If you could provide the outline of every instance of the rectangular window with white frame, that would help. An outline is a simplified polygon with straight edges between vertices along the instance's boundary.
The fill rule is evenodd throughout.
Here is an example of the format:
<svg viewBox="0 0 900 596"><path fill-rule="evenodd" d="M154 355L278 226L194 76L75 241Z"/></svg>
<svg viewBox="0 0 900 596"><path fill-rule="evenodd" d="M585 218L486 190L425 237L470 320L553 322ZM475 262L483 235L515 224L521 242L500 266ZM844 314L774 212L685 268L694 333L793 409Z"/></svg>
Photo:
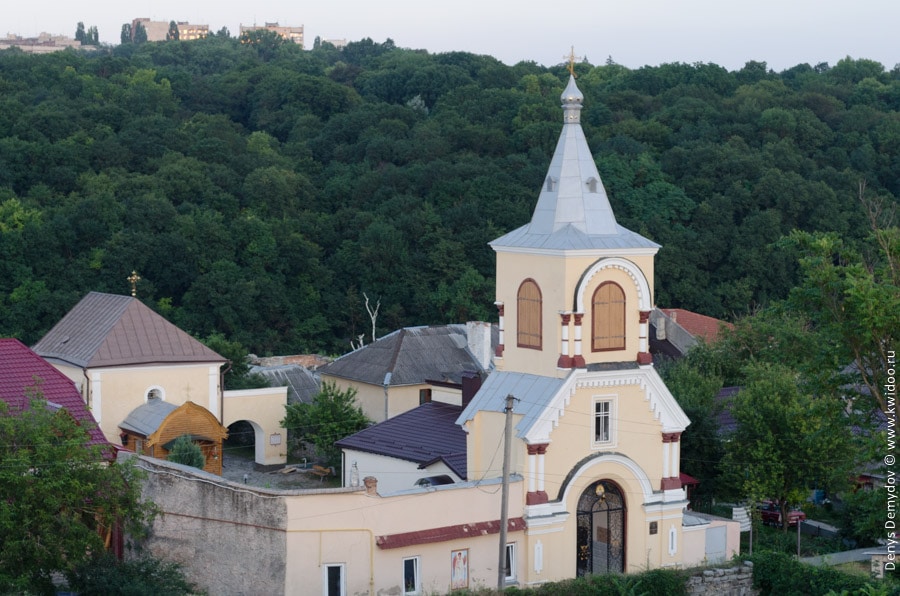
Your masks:
<svg viewBox="0 0 900 596"><path fill-rule="evenodd" d="M344 569L344 564L327 564L322 567L323 571L323 596L346 596Z"/></svg>
<svg viewBox="0 0 900 596"><path fill-rule="evenodd" d="M594 415L593 442L593 447L605 447L612 446L615 442L615 400L610 397L596 397L594 400Z"/></svg>
<svg viewBox="0 0 900 596"><path fill-rule="evenodd" d="M508 583L515 583L517 578L516 561L516 543L509 543L506 545L505 556L505 581Z"/></svg>
<svg viewBox="0 0 900 596"><path fill-rule="evenodd" d="M402 594L405 596L410 595L419 595L421 592L419 567L420 563L419 557L403 558L403 590Z"/></svg>

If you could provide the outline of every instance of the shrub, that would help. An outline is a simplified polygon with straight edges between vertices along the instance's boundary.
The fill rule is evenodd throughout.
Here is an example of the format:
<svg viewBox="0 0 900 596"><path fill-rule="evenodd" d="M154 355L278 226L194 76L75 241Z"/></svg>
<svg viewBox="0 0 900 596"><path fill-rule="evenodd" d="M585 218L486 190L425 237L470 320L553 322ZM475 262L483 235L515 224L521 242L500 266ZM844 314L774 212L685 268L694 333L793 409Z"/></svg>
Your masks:
<svg viewBox="0 0 900 596"><path fill-rule="evenodd" d="M114 594L118 596L143 596L150 594L157 596L180 596L199 593L185 578L179 565L149 557L120 562L112 555L104 553L77 567L66 575L70 591L77 592L80 596L105 595Z"/></svg>
<svg viewBox="0 0 900 596"><path fill-rule="evenodd" d="M782 596L820 596L832 591L840 593L845 590L851 593L864 587L866 583L865 578L849 575L828 567L817 567L802 563L783 553L771 552L765 552L753 555L753 586L759 590L760 596L775 594Z"/></svg>
<svg viewBox="0 0 900 596"><path fill-rule="evenodd" d="M177 463L194 467L199 469L203 469L205 465L205 458L200 447L194 443L189 435L183 435L177 438L168 456L168 460Z"/></svg>

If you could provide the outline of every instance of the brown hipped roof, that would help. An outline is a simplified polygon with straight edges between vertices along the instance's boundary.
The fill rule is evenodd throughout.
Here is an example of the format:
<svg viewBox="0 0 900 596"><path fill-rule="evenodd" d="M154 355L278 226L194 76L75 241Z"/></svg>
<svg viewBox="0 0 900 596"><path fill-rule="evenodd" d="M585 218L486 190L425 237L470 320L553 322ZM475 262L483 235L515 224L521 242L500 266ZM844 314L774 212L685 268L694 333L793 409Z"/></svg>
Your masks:
<svg viewBox="0 0 900 596"><path fill-rule="evenodd" d="M42 357L67 363L84 368L128 365L196 362L222 363L227 360L166 320L134 297L91 292L66 314L32 349Z"/></svg>

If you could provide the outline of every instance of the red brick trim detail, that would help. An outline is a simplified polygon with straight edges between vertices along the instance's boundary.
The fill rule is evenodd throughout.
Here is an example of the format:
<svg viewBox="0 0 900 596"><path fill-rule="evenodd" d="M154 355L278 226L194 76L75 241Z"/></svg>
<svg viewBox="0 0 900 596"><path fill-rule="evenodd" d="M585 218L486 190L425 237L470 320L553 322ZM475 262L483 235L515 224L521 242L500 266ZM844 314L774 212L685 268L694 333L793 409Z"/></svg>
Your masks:
<svg viewBox="0 0 900 596"><path fill-rule="evenodd" d="M581 326L584 315L584 313L574 313L574 324L577 326Z"/></svg>
<svg viewBox="0 0 900 596"><path fill-rule="evenodd" d="M527 451L528 455L540 455L545 454L549 443L542 443L540 444L527 444Z"/></svg>
<svg viewBox="0 0 900 596"><path fill-rule="evenodd" d="M661 489L664 490L680 489L682 486L681 479L678 477L670 477L668 478L662 478L661 483Z"/></svg>
<svg viewBox="0 0 900 596"><path fill-rule="evenodd" d="M503 355L504 349L504 345L499 343L495 351L495 356L500 357L504 356Z"/></svg>
<svg viewBox="0 0 900 596"><path fill-rule="evenodd" d="M548 494L544 491L535 491L526 493L526 505L534 505L543 504L549 502Z"/></svg>
<svg viewBox="0 0 900 596"><path fill-rule="evenodd" d="M572 368L585 368L586 364L583 356L574 356L572 360Z"/></svg>
<svg viewBox="0 0 900 596"><path fill-rule="evenodd" d="M679 442L681 434L680 432L675 432L671 433L662 433L662 439L663 443L668 443Z"/></svg>
<svg viewBox="0 0 900 596"><path fill-rule="evenodd" d="M566 369L573 368L573 363L574 359L567 355L561 354L557 362L557 368Z"/></svg>
<svg viewBox="0 0 900 596"><path fill-rule="evenodd" d="M639 352L637 355L637 362L642 365L651 364L653 361L652 353L651 355L649 352Z"/></svg>
<svg viewBox="0 0 900 596"><path fill-rule="evenodd" d="M646 323L649 321L649 317L651 313L651 311L639 311L639 323Z"/></svg>
<svg viewBox="0 0 900 596"><path fill-rule="evenodd" d="M376 536L375 541L377 546L381 549L391 549L415 545L443 542L492 534L500 534L500 519L486 522L477 522L395 534ZM508 519L507 532L525 531L526 524L522 517Z"/></svg>

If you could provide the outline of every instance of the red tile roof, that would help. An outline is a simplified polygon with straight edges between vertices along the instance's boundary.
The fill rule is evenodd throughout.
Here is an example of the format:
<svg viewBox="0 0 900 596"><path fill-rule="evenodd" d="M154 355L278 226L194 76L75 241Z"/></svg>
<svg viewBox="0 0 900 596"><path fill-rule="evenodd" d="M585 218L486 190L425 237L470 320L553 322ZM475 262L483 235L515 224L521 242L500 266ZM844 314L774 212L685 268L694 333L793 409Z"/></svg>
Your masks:
<svg viewBox="0 0 900 596"><path fill-rule="evenodd" d="M477 522L388 535L376 536L376 545L383 550L415 545L449 541L499 533L501 525L500 520L495 520L484 522ZM523 517L508 519L507 530L511 532L524 530L526 526Z"/></svg>
<svg viewBox="0 0 900 596"><path fill-rule="evenodd" d="M89 432L91 445L110 445L83 401L80 393L72 381L18 340L10 338L0 338L0 399L9 405L10 409L17 410L28 407L32 396L37 395L51 404L62 407Z"/></svg>
<svg viewBox="0 0 900 596"><path fill-rule="evenodd" d="M701 338L710 343L715 341L722 326L732 329L733 325L724 321L683 309L661 309L665 314L692 335Z"/></svg>

